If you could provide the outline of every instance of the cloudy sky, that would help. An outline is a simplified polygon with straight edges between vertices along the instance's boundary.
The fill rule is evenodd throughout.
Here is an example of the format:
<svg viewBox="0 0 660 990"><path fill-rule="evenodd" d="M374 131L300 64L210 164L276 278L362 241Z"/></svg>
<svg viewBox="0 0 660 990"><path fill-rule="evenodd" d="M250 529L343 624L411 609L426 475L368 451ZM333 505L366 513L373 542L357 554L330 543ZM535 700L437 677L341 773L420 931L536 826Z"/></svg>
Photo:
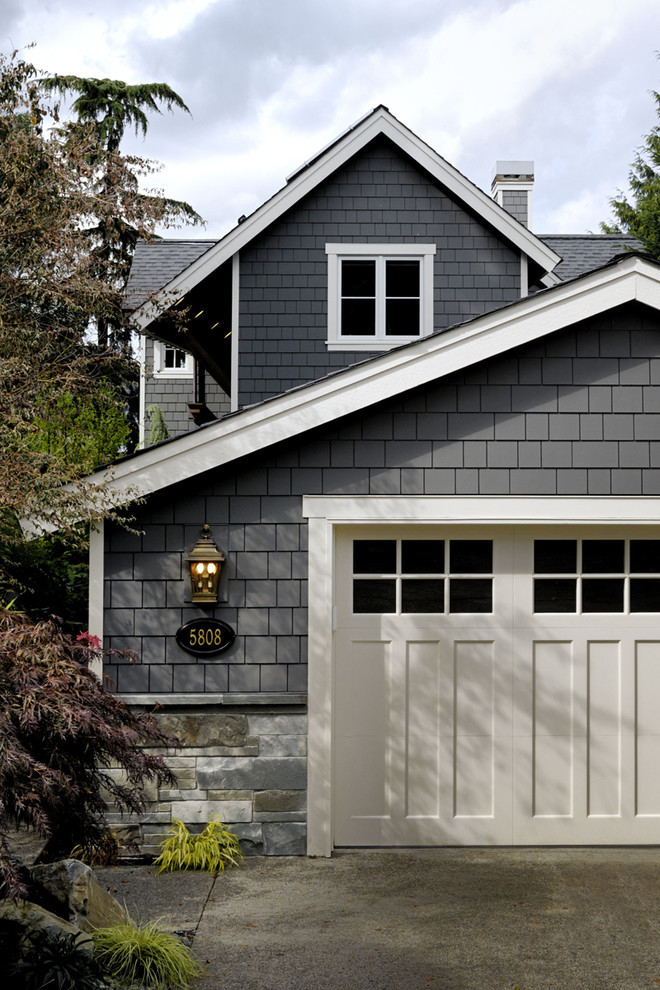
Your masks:
<svg viewBox="0 0 660 990"><path fill-rule="evenodd" d="M660 2L654 0L408 0L0 0L0 50L6 52L36 43L24 56L44 72L118 78L131 83L165 81L181 95L192 112L153 118L146 142L128 141L125 147L163 163L157 182L168 195L189 201L207 220L206 236L219 237L284 184L285 176L369 110L381 103L484 190L488 190L496 159L534 159L536 168L532 226L537 233L576 233L595 230L609 215L609 197L626 186L629 164L645 133L657 122L652 90L660 90Z"/></svg>

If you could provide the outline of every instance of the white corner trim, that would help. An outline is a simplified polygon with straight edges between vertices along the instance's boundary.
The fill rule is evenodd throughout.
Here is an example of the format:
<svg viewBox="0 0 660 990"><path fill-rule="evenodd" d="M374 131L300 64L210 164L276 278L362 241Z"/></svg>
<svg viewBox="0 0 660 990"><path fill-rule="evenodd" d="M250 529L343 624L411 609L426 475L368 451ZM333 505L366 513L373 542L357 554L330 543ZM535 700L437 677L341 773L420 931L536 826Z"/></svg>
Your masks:
<svg viewBox="0 0 660 990"><path fill-rule="evenodd" d="M146 367L146 336L141 334L139 346L139 396L138 419L138 448L143 447L146 439L146 382L147 378Z"/></svg>
<svg viewBox="0 0 660 990"><path fill-rule="evenodd" d="M309 628L308 671L308 829L307 852L309 856L330 856L332 852L332 686L333 666L331 661L333 645L332 614L334 575L333 527L323 518L314 518L309 520L309 552L308 559L309 601L308 622Z"/></svg>
<svg viewBox="0 0 660 990"><path fill-rule="evenodd" d="M104 625L104 525L102 520L90 526L89 543L89 597L88 630L91 634L97 636L103 644ZM103 662L102 657L97 660L93 661L89 668L101 679L103 672Z"/></svg>
<svg viewBox="0 0 660 990"><path fill-rule="evenodd" d="M528 296L529 292L528 265L528 258L526 254L521 253L520 258L520 292L521 298Z"/></svg>
<svg viewBox="0 0 660 990"><path fill-rule="evenodd" d="M231 279L232 289L231 312L231 385L230 406L231 412L236 412L238 408L239 376L240 369L239 360L240 326L240 309L239 305L240 279L240 255L237 251L232 258L232 272Z"/></svg>
<svg viewBox="0 0 660 990"><path fill-rule="evenodd" d="M590 525L599 526L660 524L660 497L543 497L373 496L303 496L303 515L309 519L309 638L308 661L308 856L331 856L333 848L333 618L335 551L335 527L349 525L477 525Z"/></svg>

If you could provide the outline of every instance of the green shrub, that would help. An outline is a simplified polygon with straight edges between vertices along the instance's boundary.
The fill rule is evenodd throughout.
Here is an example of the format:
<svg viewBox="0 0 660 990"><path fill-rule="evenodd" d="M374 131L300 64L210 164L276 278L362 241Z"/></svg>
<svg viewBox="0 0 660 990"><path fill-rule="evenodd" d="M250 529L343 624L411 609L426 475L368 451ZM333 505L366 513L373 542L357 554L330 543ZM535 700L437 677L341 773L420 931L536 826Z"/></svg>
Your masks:
<svg viewBox="0 0 660 990"><path fill-rule="evenodd" d="M200 975L201 968L184 945L172 934L163 930L159 922L154 921L139 925L127 918L124 922L110 927L97 929L91 933L94 944L96 958L110 979L122 988L137 985L155 990L169 990L173 988L188 988L194 979Z"/></svg>
<svg viewBox="0 0 660 990"><path fill-rule="evenodd" d="M199 835L192 835L184 823L174 817L169 837L161 845L161 852L155 861L158 872L180 870L202 870L216 875L229 866L236 866L242 861L243 857L237 836L218 820L211 820Z"/></svg>
<svg viewBox="0 0 660 990"><path fill-rule="evenodd" d="M34 929L21 943L21 958L8 967L8 989L13 990L86 990L99 990L106 985L101 967L92 954L88 936L80 932L73 934L52 929Z"/></svg>

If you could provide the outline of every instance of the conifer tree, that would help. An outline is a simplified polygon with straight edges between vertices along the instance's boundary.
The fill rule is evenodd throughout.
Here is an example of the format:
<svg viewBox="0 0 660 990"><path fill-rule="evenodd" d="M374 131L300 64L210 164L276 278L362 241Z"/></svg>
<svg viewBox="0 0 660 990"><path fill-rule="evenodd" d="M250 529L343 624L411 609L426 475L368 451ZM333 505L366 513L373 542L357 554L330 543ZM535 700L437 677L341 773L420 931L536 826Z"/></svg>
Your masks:
<svg viewBox="0 0 660 990"><path fill-rule="evenodd" d="M643 145L636 153L628 174L629 190L628 196L621 191L609 201L616 220L612 223L602 223L601 230L605 233L630 235L639 239L647 252L660 261L660 125L656 124L644 138ZM653 92L656 114L660 117L660 93Z"/></svg>

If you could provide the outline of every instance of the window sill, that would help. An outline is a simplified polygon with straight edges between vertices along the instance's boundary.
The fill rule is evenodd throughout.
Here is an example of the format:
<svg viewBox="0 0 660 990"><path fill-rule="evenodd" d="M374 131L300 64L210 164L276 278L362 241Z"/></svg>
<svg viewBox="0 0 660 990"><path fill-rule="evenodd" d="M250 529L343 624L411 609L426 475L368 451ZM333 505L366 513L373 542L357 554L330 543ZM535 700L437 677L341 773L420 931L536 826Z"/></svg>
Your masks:
<svg viewBox="0 0 660 990"><path fill-rule="evenodd" d="M326 346L329 351L359 351L363 352L384 351L388 351L407 344L423 339L424 335L416 335L408 337L400 337L395 340L387 341L380 338L373 338L369 340L362 338L339 340L326 340Z"/></svg>

